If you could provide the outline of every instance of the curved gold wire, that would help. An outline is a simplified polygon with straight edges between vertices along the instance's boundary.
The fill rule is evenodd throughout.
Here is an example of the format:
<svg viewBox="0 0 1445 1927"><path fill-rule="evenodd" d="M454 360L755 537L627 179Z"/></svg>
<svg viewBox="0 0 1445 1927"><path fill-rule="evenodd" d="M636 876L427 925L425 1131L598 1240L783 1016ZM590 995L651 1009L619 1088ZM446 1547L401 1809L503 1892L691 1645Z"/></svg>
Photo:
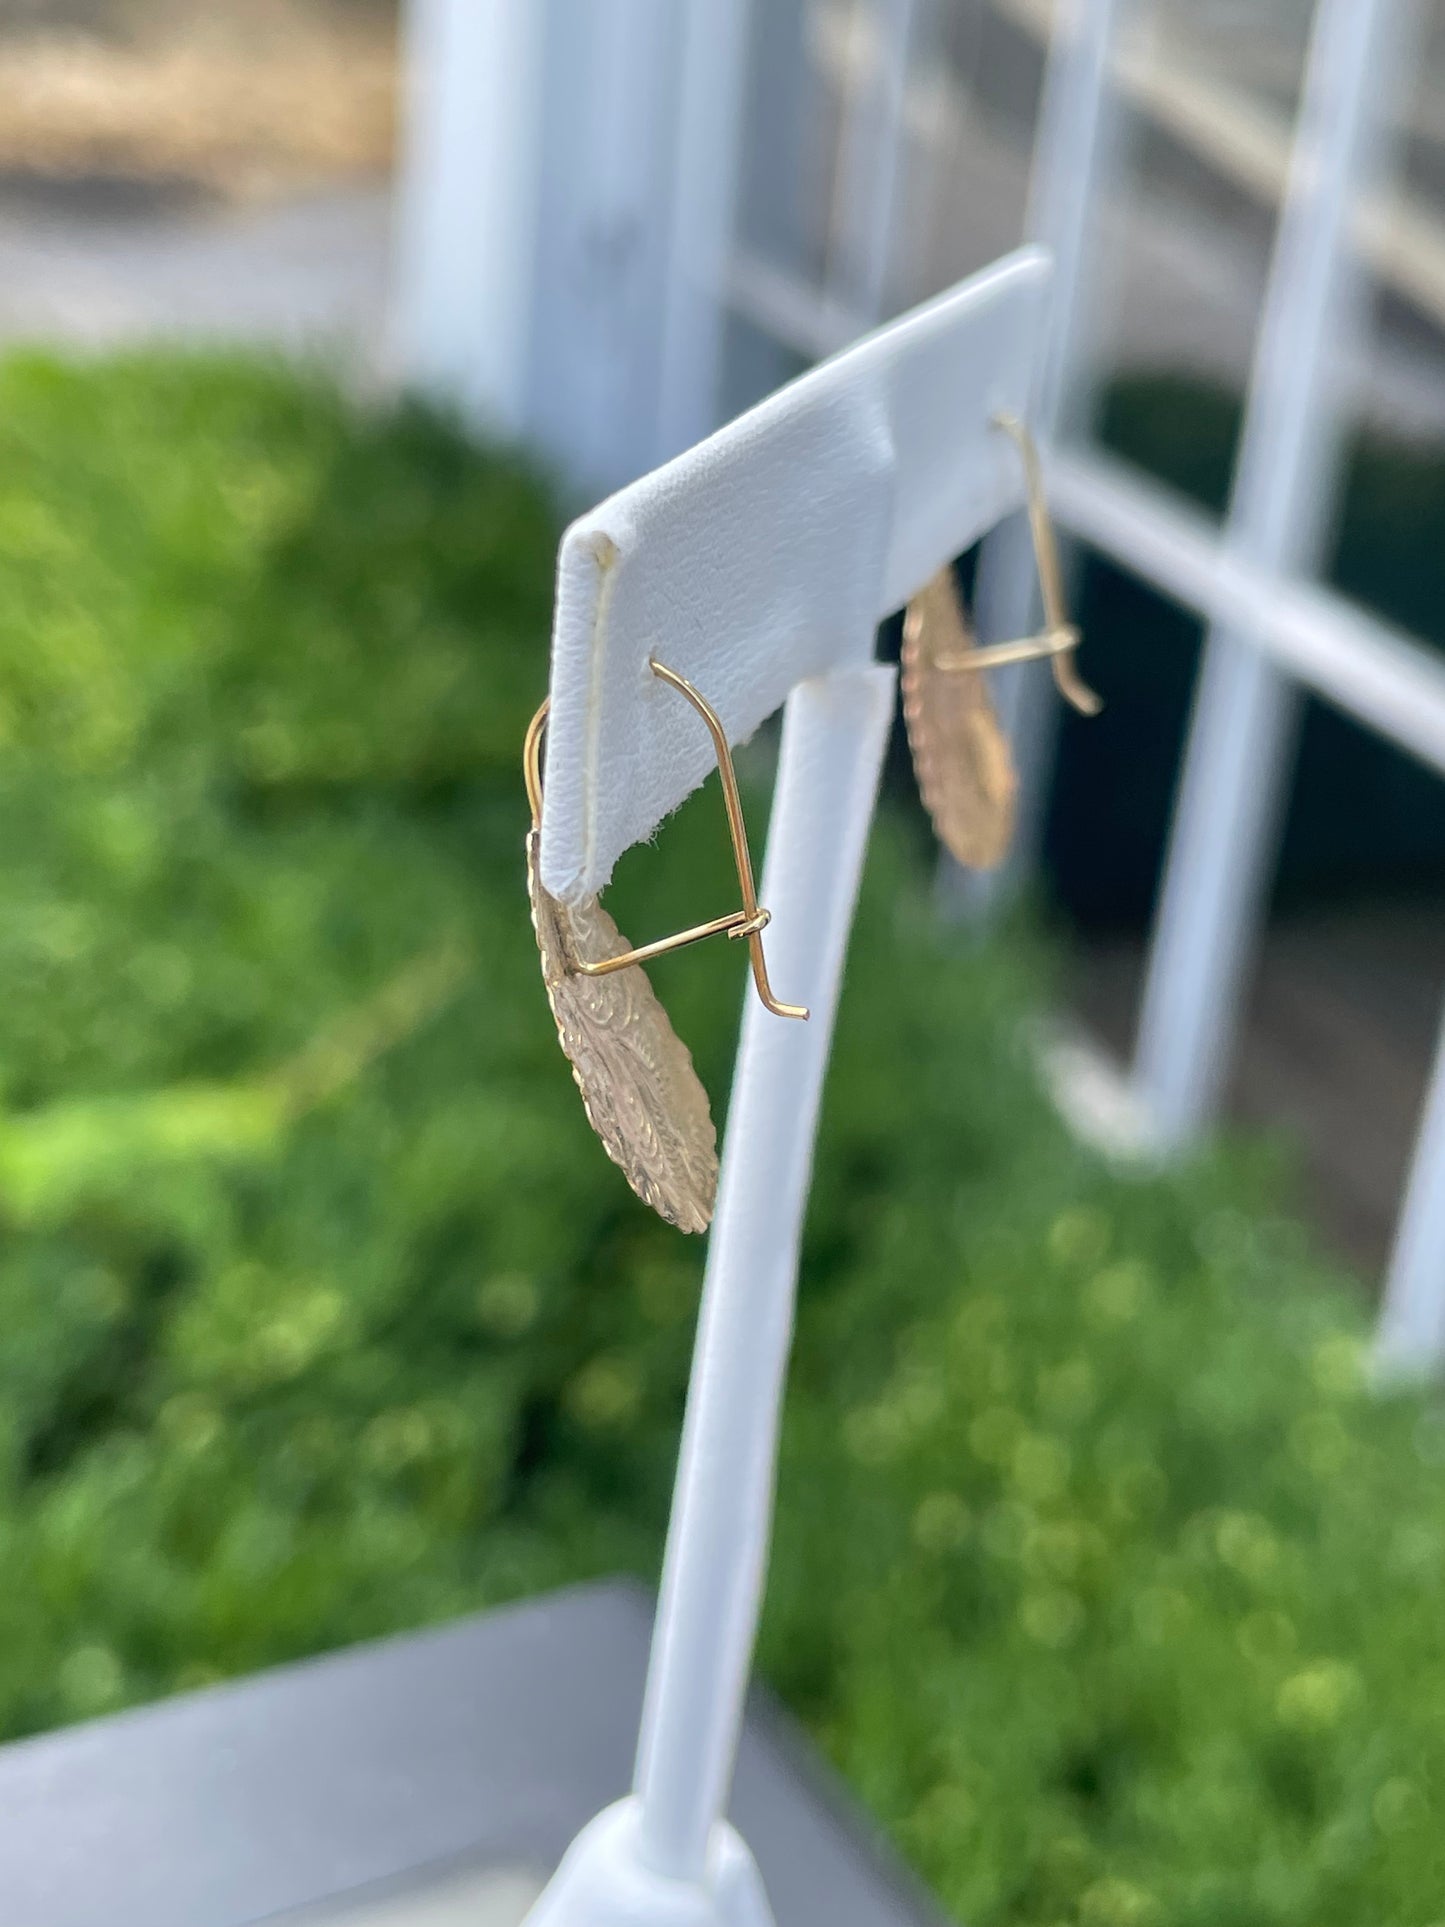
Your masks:
<svg viewBox="0 0 1445 1927"><path fill-rule="evenodd" d="M524 739L523 763L525 784L533 829L540 829L542 798L540 758L542 737L545 731L550 709L550 697L544 699L530 721Z"/></svg>
<svg viewBox="0 0 1445 1927"><path fill-rule="evenodd" d="M742 902L742 909L598 962L575 962L575 969L585 975L604 976L719 934L748 942L753 980L760 1000L772 1014L806 1021L809 1009L780 1002L771 989L761 935L771 919L769 912L758 904L744 816L731 753L723 725L710 704L688 680L654 658L648 664L657 677L684 696L703 719L714 746ZM541 743L550 707L550 698L542 703L528 726L524 742L524 774L533 827L539 829L542 805Z"/></svg>
<svg viewBox="0 0 1445 1927"><path fill-rule="evenodd" d="M942 670L973 671L1050 657L1056 686L1067 701L1083 715L1096 715L1102 707L1101 699L1080 678L1073 658L1081 639L1079 629L1068 620L1062 574L1036 447L1026 424L1010 412L1001 412L992 417L992 424L1008 435L1018 449L1024 471L1030 529L1044 613L1045 628L1033 637L975 648L966 655L937 657L934 666Z"/></svg>

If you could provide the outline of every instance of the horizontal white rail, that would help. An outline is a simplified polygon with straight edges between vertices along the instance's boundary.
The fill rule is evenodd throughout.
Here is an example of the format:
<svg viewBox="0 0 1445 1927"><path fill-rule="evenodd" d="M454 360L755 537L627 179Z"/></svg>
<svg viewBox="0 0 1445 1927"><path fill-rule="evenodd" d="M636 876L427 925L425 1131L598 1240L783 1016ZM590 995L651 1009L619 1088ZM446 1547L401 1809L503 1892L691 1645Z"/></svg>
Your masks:
<svg viewBox="0 0 1445 1927"><path fill-rule="evenodd" d="M1176 495L1105 456L1058 451L1049 464L1051 506L1061 525L1176 601L1237 631L1310 689L1440 773L1445 775L1445 658L1334 593L1242 562L1226 553L1215 524Z"/></svg>
<svg viewBox="0 0 1445 1927"><path fill-rule="evenodd" d="M871 325L862 312L821 292L813 279L772 262L740 245L731 250L717 296L742 318L790 350L808 359L822 360L861 337Z"/></svg>

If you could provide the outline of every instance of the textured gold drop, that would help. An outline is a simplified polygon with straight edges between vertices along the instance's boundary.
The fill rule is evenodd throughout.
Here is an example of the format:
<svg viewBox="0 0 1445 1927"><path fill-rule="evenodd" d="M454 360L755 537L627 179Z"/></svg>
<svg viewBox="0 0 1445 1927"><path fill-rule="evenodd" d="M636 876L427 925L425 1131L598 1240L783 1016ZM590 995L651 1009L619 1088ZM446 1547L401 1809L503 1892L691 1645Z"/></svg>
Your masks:
<svg viewBox="0 0 1445 1927"><path fill-rule="evenodd" d="M945 567L910 601L905 616L901 662L901 682L904 718L920 791L941 842L960 863L974 869L994 868L1007 852L1014 826L1017 781L1009 748L991 701L984 674L959 665L977 647L961 608L951 568Z"/></svg>
<svg viewBox="0 0 1445 1927"><path fill-rule="evenodd" d="M640 964L598 977L582 974L576 966L622 955L631 948L595 897L575 907L554 899L540 884L538 832L534 827L526 843L528 891L546 991L559 1036L594 1131L637 1195L668 1222L687 1232L705 1231L713 1215L718 1177L716 1134L706 1093L696 1073L689 1050L676 1035Z"/></svg>

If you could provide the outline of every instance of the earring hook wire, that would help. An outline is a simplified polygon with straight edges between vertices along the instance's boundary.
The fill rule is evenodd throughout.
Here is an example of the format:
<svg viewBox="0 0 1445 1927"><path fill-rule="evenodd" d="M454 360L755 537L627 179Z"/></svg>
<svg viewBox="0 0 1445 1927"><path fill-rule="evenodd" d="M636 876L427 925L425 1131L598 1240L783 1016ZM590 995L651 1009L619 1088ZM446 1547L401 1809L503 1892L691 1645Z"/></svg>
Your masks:
<svg viewBox="0 0 1445 1927"><path fill-rule="evenodd" d="M1066 609L1063 577L1036 445L1024 421L1008 411L992 416L992 425L1007 434L1017 447L1024 472L1028 519L1046 627L1035 636L973 649L965 654L943 654L936 658L933 666L944 671L986 669L1045 658L1051 659L1056 686L1067 701L1083 715L1096 715L1102 707L1101 699L1080 679L1073 657L1081 639L1078 627L1069 620Z"/></svg>
<svg viewBox="0 0 1445 1927"><path fill-rule="evenodd" d="M690 681L653 657L648 663L653 675L683 696L703 719L715 750L731 844L743 908L607 959L592 962L573 960L570 967L581 974L600 977L649 961L720 933L748 943L753 981L761 1002L773 1015L805 1021L810 1014L806 1007L784 1003L777 999L770 984L761 934L772 918L758 902L745 821L730 746L718 714ZM534 830L540 828L542 802L541 744L550 708L550 698L544 701L530 721L524 741L524 774Z"/></svg>

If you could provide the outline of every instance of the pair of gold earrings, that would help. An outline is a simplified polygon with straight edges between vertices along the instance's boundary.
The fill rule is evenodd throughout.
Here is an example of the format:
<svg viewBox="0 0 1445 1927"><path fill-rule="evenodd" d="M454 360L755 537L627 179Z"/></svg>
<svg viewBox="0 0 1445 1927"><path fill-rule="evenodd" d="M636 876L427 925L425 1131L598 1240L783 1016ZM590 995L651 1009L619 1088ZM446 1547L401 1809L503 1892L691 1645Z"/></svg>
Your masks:
<svg viewBox="0 0 1445 1927"><path fill-rule="evenodd" d="M1066 700L1085 716L1098 713L1100 700L1079 678L1073 659L1081 634L1067 618L1061 570L1034 443L1022 421L1003 413L993 423L1016 443L1024 469L1029 521L1044 614L1044 628L1033 636L984 648L976 643L962 607L951 565L946 565L910 602L905 613L900 669L903 714L919 789L941 843L964 867L979 869L995 868L1006 854L1014 830L1017 779L1009 746L990 697L984 669L1050 657L1057 687Z"/></svg>
<svg viewBox="0 0 1445 1927"><path fill-rule="evenodd" d="M639 1197L684 1232L702 1232L712 1220L718 1177L716 1134L706 1093L642 966L654 958L717 934L747 942L756 992L769 1012L805 1021L807 1009L778 1001L770 986L762 940L770 913L759 905L736 776L723 724L709 703L689 681L654 658L651 671L695 708L708 728L715 749L742 904L737 911L637 948L630 946L595 896L573 906L552 898L540 882L541 748L549 708L545 700L528 726L522 759L532 820L526 843L527 881L546 994L590 1124ZM950 567L945 567L907 606L901 664L904 717L920 789L941 841L961 863L988 868L1002 859L1012 831L1017 784L1008 747L980 670L1048 656L1062 695L1086 715L1100 707L1072 665L1080 634L1065 616L1061 574L1033 444L1022 422L1001 415L996 424L1016 442L1025 469L1030 523L1046 623L1034 637L989 647L977 647L964 615Z"/></svg>

